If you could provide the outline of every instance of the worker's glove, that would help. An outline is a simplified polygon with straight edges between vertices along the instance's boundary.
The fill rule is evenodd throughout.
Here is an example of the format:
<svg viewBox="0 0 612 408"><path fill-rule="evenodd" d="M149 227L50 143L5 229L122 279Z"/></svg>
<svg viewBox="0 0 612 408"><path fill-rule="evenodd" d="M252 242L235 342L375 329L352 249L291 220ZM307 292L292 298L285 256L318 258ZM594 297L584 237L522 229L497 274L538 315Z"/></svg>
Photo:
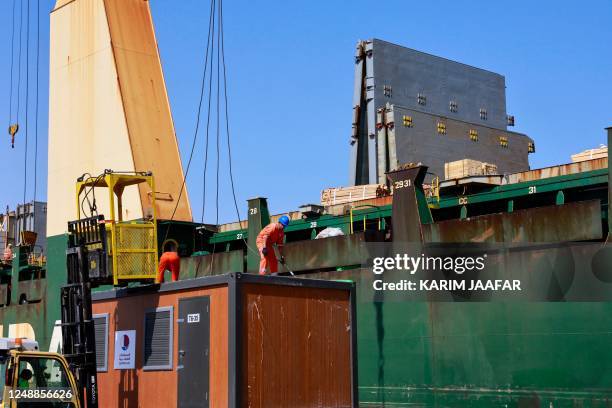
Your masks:
<svg viewBox="0 0 612 408"><path fill-rule="evenodd" d="M268 250L265 246L263 249L262 247L261 253L265 256L267 256L268 252Z"/></svg>
<svg viewBox="0 0 612 408"><path fill-rule="evenodd" d="M280 263L284 265L285 265L285 258L286 257L282 256L280 258Z"/></svg>

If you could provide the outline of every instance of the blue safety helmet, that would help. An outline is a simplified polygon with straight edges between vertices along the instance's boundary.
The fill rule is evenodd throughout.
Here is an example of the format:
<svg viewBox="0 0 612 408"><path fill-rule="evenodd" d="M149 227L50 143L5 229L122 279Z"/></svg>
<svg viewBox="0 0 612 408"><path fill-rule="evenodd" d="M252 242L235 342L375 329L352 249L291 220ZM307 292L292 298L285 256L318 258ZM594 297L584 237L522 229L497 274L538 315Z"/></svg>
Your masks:
<svg viewBox="0 0 612 408"><path fill-rule="evenodd" d="M284 215L279 218L279 223L283 225L285 227L289 224L290 220L288 216Z"/></svg>

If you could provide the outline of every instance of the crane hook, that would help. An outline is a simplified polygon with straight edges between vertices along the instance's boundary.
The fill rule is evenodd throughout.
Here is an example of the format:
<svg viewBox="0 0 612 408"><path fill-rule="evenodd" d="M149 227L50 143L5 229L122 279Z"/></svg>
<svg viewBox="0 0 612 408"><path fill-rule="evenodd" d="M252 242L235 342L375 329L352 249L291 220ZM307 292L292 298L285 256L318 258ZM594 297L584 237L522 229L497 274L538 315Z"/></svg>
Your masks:
<svg viewBox="0 0 612 408"><path fill-rule="evenodd" d="M15 135L16 135L19 129L19 125L16 123L11 125L10 125L8 130L9 134L11 137L11 147L14 148Z"/></svg>

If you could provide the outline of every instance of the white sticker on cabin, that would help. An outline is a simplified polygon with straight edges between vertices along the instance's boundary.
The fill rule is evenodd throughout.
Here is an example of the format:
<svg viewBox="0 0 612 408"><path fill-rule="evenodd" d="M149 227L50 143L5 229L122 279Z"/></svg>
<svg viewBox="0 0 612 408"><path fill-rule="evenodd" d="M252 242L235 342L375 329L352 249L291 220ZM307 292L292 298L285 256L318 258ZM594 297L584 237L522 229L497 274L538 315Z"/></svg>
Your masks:
<svg viewBox="0 0 612 408"><path fill-rule="evenodd" d="M193 314L188 314L187 317L187 323L199 323L200 321L200 313L195 313Z"/></svg>
<svg viewBox="0 0 612 408"><path fill-rule="evenodd" d="M114 370L131 369L135 369L135 354L136 334L136 330L127 330L123 331L115 331L114 356Z"/></svg>

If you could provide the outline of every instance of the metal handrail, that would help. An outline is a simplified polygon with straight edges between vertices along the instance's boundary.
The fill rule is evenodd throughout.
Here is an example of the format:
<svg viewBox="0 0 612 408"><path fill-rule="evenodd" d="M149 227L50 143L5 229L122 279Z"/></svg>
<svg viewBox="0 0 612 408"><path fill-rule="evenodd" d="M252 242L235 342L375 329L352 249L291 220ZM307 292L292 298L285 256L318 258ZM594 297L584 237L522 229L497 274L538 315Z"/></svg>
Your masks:
<svg viewBox="0 0 612 408"><path fill-rule="evenodd" d="M429 208L435 207L437 204L439 207L440 197L440 180L439 176L435 176L432 180L430 186L431 197L435 199L435 204L429 204Z"/></svg>
<svg viewBox="0 0 612 408"><path fill-rule="evenodd" d="M353 234L354 231L353 226L353 213L355 209L364 208L375 208L378 212L379 215L381 211L381 210L379 206L374 205L370 204L361 204L363 205L353 206L351 207L349 212L350 218L350 234ZM364 232L366 228L366 222L367 218L365 214L363 218ZM379 216L378 223L378 228L380 231L381 225L381 221Z"/></svg>

